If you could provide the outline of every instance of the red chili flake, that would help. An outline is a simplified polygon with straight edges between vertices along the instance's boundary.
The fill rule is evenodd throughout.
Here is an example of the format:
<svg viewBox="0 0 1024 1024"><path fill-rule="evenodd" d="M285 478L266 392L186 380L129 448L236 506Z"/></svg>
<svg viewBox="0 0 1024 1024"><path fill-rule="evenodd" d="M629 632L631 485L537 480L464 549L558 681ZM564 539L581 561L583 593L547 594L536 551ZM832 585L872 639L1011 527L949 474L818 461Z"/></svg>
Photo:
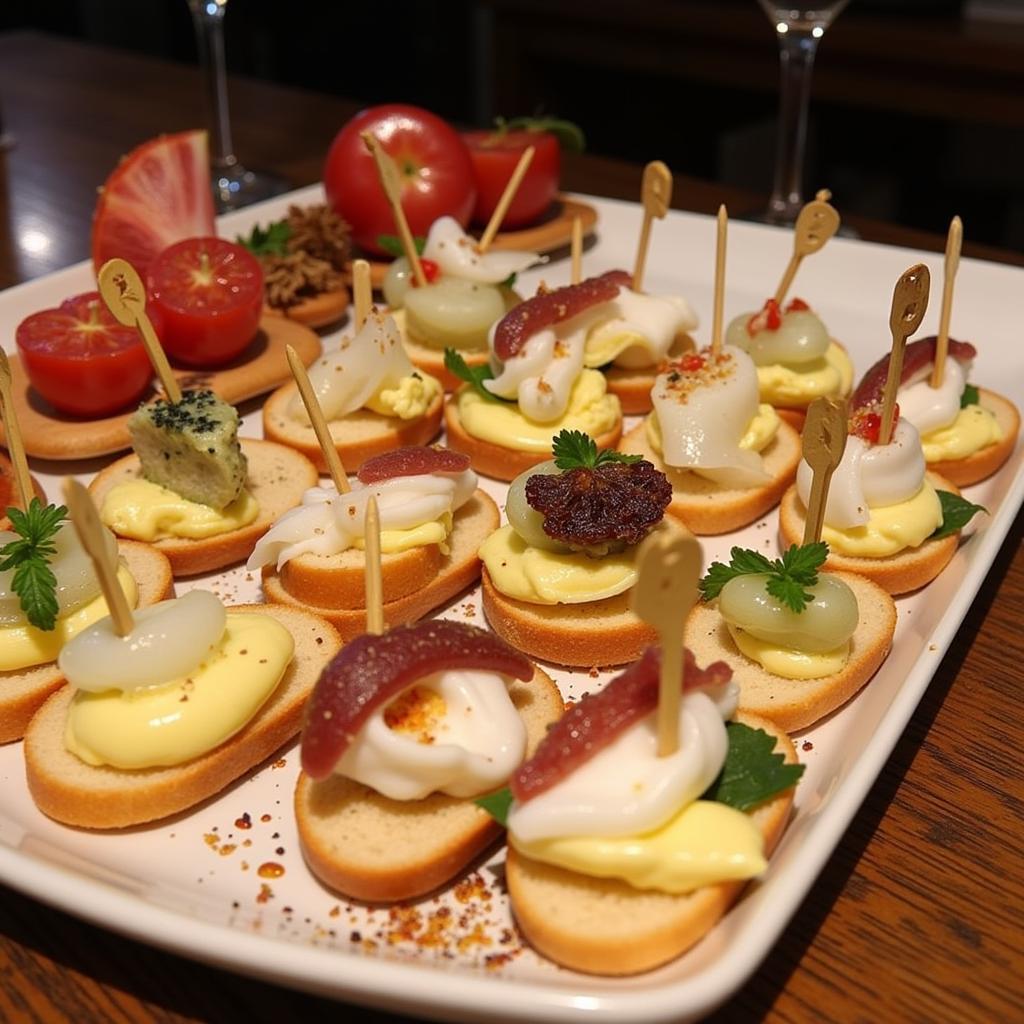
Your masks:
<svg viewBox="0 0 1024 1024"><path fill-rule="evenodd" d="M705 365L705 360L702 355L694 353L687 355L681 360L679 364L684 371L689 372L697 372L703 369Z"/></svg>
<svg viewBox="0 0 1024 1024"><path fill-rule="evenodd" d="M810 305L800 298L794 298L785 306L785 312L789 312L806 311L810 309Z"/></svg>
<svg viewBox="0 0 1024 1024"><path fill-rule="evenodd" d="M849 433L862 439L870 444L875 444L879 442L882 420L880 403L873 403L872 405L859 408L852 413L849 420ZM894 407L893 414L892 428L894 431L899 419L899 406L897 402Z"/></svg>
<svg viewBox="0 0 1024 1024"><path fill-rule="evenodd" d="M748 334L752 337L764 330L776 330L781 326L782 316L778 302L773 298L768 298L760 311L750 317L747 323Z"/></svg>
<svg viewBox="0 0 1024 1024"><path fill-rule="evenodd" d="M424 276L428 284L435 283L440 275L440 269L438 264L433 260L421 257L420 262ZM412 282L415 286L417 283L414 277Z"/></svg>

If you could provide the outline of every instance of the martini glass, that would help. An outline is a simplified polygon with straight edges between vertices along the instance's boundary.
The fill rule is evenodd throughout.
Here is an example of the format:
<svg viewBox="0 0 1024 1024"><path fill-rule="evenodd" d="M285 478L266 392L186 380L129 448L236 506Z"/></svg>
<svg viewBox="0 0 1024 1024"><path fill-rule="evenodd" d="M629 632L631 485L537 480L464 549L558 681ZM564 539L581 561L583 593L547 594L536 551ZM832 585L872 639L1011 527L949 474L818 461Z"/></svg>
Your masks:
<svg viewBox="0 0 1024 1024"><path fill-rule="evenodd" d="M802 188L808 105L814 60L820 38L849 0L823 0L803 5L796 5L778 0L758 0L774 26L778 41L781 67L780 102L773 190L767 210L761 219L768 224L793 225L804 202Z"/></svg>
<svg viewBox="0 0 1024 1024"><path fill-rule="evenodd" d="M276 175L247 169L238 160L234 153L231 135L224 50L223 23L227 0L187 0L196 32L200 61L206 77L207 99L210 112L211 174L213 193L218 212L235 209L288 191L290 184Z"/></svg>

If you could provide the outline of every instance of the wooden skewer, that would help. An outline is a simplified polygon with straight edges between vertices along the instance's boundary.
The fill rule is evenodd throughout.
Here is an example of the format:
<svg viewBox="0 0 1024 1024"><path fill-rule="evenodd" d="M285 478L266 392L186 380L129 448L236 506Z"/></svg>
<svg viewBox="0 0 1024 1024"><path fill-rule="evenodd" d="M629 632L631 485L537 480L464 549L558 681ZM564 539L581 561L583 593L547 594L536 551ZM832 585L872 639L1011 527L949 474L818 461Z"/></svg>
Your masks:
<svg viewBox="0 0 1024 1024"><path fill-rule="evenodd" d="M92 561L117 635L123 637L131 633L134 626L134 620L130 606L117 578L117 560L109 558L103 529L97 510L87 489L75 479L69 477L64 480L63 493L74 527L82 545Z"/></svg>
<svg viewBox="0 0 1024 1024"><path fill-rule="evenodd" d="M804 205L799 214L794 228L794 251L774 295L775 301L781 305L805 256L818 252L837 231L840 223L839 213L827 201L831 194L826 190L822 190L814 200Z"/></svg>
<svg viewBox="0 0 1024 1024"><path fill-rule="evenodd" d="M723 203L719 208L717 216L717 230L712 329L711 334L711 353L716 356L721 352L723 329L724 295L728 218L726 207Z"/></svg>
<svg viewBox="0 0 1024 1024"><path fill-rule="evenodd" d="M962 222L960 216L953 216L949 229L945 253L943 289L939 326L937 335L934 364L930 382L931 387L936 388L940 387L943 381L945 362L948 350L949 330L955 278L958 270L962 243Z"/></svg>
<svg viewBox="0 0 1024 1024"><path fill-rule="evenodd" d="M650 237L651 225L655 217L661 219L667 214L671 201L673 181L670 170L663 161L652 161L646 165L642 178L641 197L644 212L633 273L632 290L641 292Z"/></svg>
<svg viewBox="0 0 1024 1024"><path fill-rule="evenodd" d="M657 755L663 757L675 753L679 747L679 715L684 669L683 640L684 623L690 608L696 603L702 558L700 546L693 535L681 528L656 530L641 543L637 557L638 581L632 592L631 605L633 611L658 632L662 652L657 719Z"/></svg>
<svg viewBox="0 0 1024 1024"><path fill-rule="evenodd" d="M821 539L828 489L832 476L842 459L847 440L847 412L845 400L820 398L809 404L802 436L803 457L812 470L812 481L808 501L803 544L817 543Z"/></svg>
<svg viewBox="0 0 1024 1024"><path fill-rule="evenodd" d="M582 221L579 216L574 216L572 223L571 250L571 271L570 284L578 284L582 279L582 250L583 246Z"/></svg>
<svg viewBox="0 0 1024 1024"><path fill-rule="evenodd" d="M918 330L927 308L930 288L930 274L926 265L918 264L906 270L895 285L890 315L890 328L892 335L892 347L883 394L879 444L884 445L890 443L892 437L895 403L902 373L903 357L907 338Z"/></svg>
<svg viewBox="0 0 1024 1024"><path fill-rule="evenodd" d="M34 495L34 491L20 428L14 409L12 393L12 378L10 366L6 353L0 348L0 417L5 427L7 448L11 459L16 493L21 509L27 510Z"/></svg>
<svg viewBox="0 0 1024 1024"><path fill-rule="evenodd" d="M365 573L366 626L367 633L379 635L385 631L380 541L380 526L378 505L375 497L371 496L367 503L364 521L365 559L366 564Z"/></svg>
<svg viewBox="0 0 1024 1024"><path fill-rule="evenodd" d="M305 367L291 345L286 345L286 354L289 365L319 444L331 477L339 494L348 492L350 488L348 478L319 403L314 393Z"/></svg>
<svg viewBox="0 0 1024 1024"><path fill-rule="evenodd" d="M522 154L477 245L478 253L483 254L488 250L498 232L519 187L527 171L535 153L535 147L529 146Z"/></svg>
<svg viewBox="0 0 1024 1024"><path fill-rule="evenodd" d="M100 269L97 276L100 294L111 313L121 324L135 327L139 332L153 368L161 384L168 401L175 404L181 401L182 393L146 311L146 290L137 272L125 259L115 258L106 262Z"/></svg>
<svg viewBox="0 0 1024 1024"><path fill-rule="evenodd" d="M366 131L361 136L367 148L374 158L381 184L393 213L405 254L411 266L417 285L423 287L428 284L408 222L401 204L401 184L398 169L390 155L385 152L379 140L372 132Z"/></svg>
<svg viewBox="0 0 1024 1024"><path fill-rule="evenodd" d="M370 266L368 261L364 259L357 259L353 261L352 268L354 311L354 328L356 332L363 328L372 306L372 290Z"/></svg>

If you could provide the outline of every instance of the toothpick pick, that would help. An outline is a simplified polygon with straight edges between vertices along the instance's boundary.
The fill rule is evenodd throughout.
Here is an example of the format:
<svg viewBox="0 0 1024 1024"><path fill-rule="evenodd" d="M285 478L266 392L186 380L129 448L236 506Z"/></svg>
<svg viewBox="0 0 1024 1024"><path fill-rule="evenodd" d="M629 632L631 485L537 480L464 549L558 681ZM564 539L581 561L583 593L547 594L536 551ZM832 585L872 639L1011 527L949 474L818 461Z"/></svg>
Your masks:
<svg viewBox="0 0 1024 1024"><path fill-rule="evenodd" d="M348 478L319 403L314 393L305 367L291 345L286 345L286 354L289 365L319 444L330 475L339 493L347 493L350 489Z"/></svg>
<svg viewBox="0 0 1024 1024"><path fill-rule="evenodd" d="M104 263L97 275L100 294L111 313L122 325L135 327L139 332L153 368L161 384L168 401L174 404L181 402L182 393L146 311L146 292L142 281L136 270L125 259L115 258Z"/></svg>
<svg viewBox="0 0 1024 1024"><path fill-rule="evenodd" d="M671 202L673 180L670 170L663 161L652 161L646 165L642 180L641 197L644 213L633 274L632 291L641 292L650 237L651 225L654 218L665 218Z"/></svg>
<svg viewBox="0 0 1024 1024"><path fill-rule="evenodd" d="M822 190L814 200L804 205L797 218L794 231L794 250L792 255L774 296L775 301L781 305L805 256L818 252L837 231L840 223L839 213L827 201L831 194L826 190Z"/></svg>
<svg viewBox="0 0 1024 1024"><path fill-rule="evenodd" d="M21 509L27 510L34 494L34 490L28 465L23 441L13 403L11 368L6 353L0 348L0 417L5 427L7 448L11 459L16 493Z"/></svg>
<svg viewBox="0 0 1024 1024"><path fill-rule="evenodd" d="M812 470L812 481L808 500L803 541L804 545L815 543L821 540L828 489L833 473L840 463L846 446L848 428L846 402L840 399L819 398L810 404L807 411L802 437L803 457Z"/></svg>
<svg viewBox="0 0 1024 1024"><path fill-rule="evenodd" d="M936 388L940 387L943 380L945 363L948 351L949 329L955 278L959 267L962 239L962 222L960 216L954 216L951 221L948 233L945 254L942 302L936 344L934 364L930 382L931 387Z"/></svg>
<svg viewBox="0 0 1024 1024"><path fill-rule="evenodd" d="M658 632L662 652L657 717L658 757L670 756L679 749L679 715L684 669L683 635L686 616L696 600L702 560L700 546L693 535L681 528L654 531L641 543L637 557L638 581L632 592L631 609Z"/></svg>
<svg viewBox="0 0 1024 1024"><path fill-rule="evenodd" d="M571 248L571 269L570 284L578 284L582 279L582 250L583 246L582 219L578 216L574 216L572 223Z"/></svg>
<svg viewBox="0 0 1024 1024"><path fill-rule="evenodd" d="M502 222L529 167L535 152L535 147L529 146L522 154L477 245L477 253L484 254L493 242L500 228Z"/></svg>
<svg viewBox="0 0 1024 1024"><path fill-rule="evenodd" d="M723 327L724 293L728 218L726 207L723 203L719 208L717 216L717 230L712 329L711 334L711 352L714 357L721 352Z"/></svg>
<svg viewBox="0 0 1024 1024"><path fill-rule="evenodd" d="M134 621L130 606L117 578L117 560L109 557L102 525L97 510L87 489L74 478L65 478L63 489L64 498L77 534L82 545L92 562L117 635L123 637L132 632Z"/></svg>
<svg viewBox="0 0 1024 1024"><path fill-rule="evenodd" d="M378 505L375 497L371 496L367 503L364 520L366 625L367 633L379 635L385 631L380 541L380 527Z"/></svg>
<svg viewBox="0 0 1024 1024"><path fill-rule="evenodd" d="M361 138L375 160L381 184L393 213L404 251L412 269L417 285L423 287L428 284L401 201L402 186L398 169L390 155L386 153L378 138L371 131L362 132Z"/></svg>
<svg viewBox="0 0 1024 1024"><path fill-rule="evenodd" d="M372 306L372 289L370 267L369 262L364 259L353 260L352 269L354 312L354 328L356 332L363 328Z"/></svg>
<svg viewBox="0 0 1024 1024"><path fill-rule="evenodd" d="M895 404L902 373L903 357L907 338L919 329L928 304L930 284L930 274L926 265L918 264L906 270L895 285L890 315L890 328L892 335L892 347L883 396L879 444L884 445L890 443L892 435Z"/></svg>

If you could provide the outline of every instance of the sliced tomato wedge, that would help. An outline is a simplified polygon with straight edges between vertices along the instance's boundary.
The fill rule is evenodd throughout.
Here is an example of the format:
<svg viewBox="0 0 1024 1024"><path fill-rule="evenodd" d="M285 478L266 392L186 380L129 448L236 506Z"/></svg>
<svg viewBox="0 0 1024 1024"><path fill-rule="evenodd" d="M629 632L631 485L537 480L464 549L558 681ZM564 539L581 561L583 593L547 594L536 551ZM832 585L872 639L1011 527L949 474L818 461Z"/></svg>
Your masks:
<svg viewBox="0 0 1024 1024"><path fill-rule="evenodd" d="M95 210L92 232L92 258L96 271L109 259L119 257L131 263L143 278L157 255L170 245L184 238L215 235L215 226L206 131L194 130L155 138L138 147L125 157L104 184Z"/></svg>

